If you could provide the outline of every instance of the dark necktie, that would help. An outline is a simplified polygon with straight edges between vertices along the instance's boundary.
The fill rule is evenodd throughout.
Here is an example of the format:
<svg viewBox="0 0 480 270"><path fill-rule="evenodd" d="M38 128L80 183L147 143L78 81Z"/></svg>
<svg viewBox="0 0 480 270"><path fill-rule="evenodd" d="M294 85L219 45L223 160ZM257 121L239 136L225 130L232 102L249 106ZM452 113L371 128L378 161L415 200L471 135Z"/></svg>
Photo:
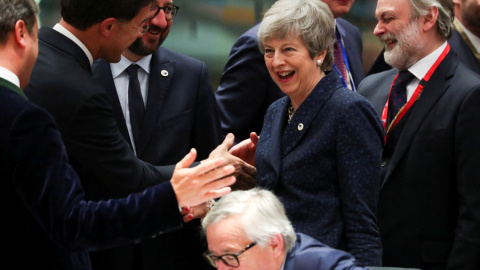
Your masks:
<svg viewBox="0 0 480 270"><path fill-rule="evenodd" d="M347 86L351 89L351 87L349 75L344 61L342 49L340 44L340 40L337 38L336 42L334 45L334 63L337 68L340 72Z"/></svg>
<svg viewBox="0 0 480 270"><path fill-rule="evenodd" d="M139 66L135 64L131 64L126 70L130 78L129 77L128 99L130 116L130 120L134 142L137 148L139 144L139 139L142 128L145 111L145 108L141 91L140 84L138 78L138 70Z"/></svg>
<svg viewBox="0 0 480 270"><path fill-rule="evenodd" d="M395 117L403 106L404 106L407 100L407 95L406 86L415 76L408 71L409 70L405 70L398 73L398 76L394 83L390 96L390 107L391 117Z"/></svg>

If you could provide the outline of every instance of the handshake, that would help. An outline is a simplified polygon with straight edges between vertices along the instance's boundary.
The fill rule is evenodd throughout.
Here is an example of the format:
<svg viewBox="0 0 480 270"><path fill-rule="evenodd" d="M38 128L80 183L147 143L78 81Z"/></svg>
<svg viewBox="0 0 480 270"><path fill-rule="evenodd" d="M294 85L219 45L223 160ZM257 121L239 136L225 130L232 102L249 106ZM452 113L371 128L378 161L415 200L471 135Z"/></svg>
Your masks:
<svg viewBox="0 0 480 270"><path fill-rule="evenodd" d="M228 134L222 144L210 153L209 158L200 162L199 166L190 167L196 158L196 150L192 149L181 161L176 164L174 173L170 182L175 192L185 222L189 222L193 219L204 217L211 206L211 201L227 194L233 190L245 190L255 187L256 170L254 162L254 158L258 136L252 134L251 139L242 142L232 148L234 142L234 138L233 134Z"/></svg>

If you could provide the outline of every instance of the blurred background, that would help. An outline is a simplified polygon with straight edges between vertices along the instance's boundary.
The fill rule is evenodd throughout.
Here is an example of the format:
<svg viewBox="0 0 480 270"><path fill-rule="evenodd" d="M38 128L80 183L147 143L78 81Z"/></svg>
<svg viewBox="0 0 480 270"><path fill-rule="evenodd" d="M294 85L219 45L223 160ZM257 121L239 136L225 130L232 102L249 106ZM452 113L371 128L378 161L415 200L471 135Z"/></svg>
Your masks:
<svg viewBox="0 0 480 270"><path fill-rule="evenodd" d="M261 20L263 14L276 0L174 0L175 4L180 7L178 15L175 19L169 35L162 46L193 57L203 61L207 64L211 78L213 90L216 90L232 45L240 35ZM366 73L383 47L380 42L372 33L376 23L374 15L377 0L356 0L349 13L343 17L358 27L362 33L363 41L363 64ZM39 20L41 26L52 26L60 20L59 0L36 0L39 4L41 11Z"/></svg>

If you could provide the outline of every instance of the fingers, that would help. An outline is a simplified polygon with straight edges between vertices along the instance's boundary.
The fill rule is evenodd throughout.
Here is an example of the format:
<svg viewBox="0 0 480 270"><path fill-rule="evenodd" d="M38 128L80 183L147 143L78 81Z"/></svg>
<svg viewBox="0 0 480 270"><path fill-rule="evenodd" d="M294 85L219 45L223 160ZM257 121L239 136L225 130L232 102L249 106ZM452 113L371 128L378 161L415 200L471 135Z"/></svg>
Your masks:
<svg viewBox="0 0 480 270"><path fill-rule="evenodd" d="M184 222L187 223L191 221L191 219L192 221L194 217L193 214L187 214L189 215L184 215L183 218Z"/></svg>
<svg viewBox="0 0 480 270"><path fill-rule="evenodd" d="M209 178L214 177L209 173L216 173L213 175L219 175L219 178L231 174L235 170L233 166L232 165L228 165L221 167L222 165L226 164L226 160L223 158L212 158L214 159L209 159L205 161L199 165L193 168L192 171L191 176L195 176L195 175L199 176L208 175Z"/></svg>
<svg viewBox="0 0 480 270"><path fill-rule="evenodd" d="M252 143L250 139L245 139L236 145L232 147L229 151L229 153L235 156L237 156L241 155L242 152L246 152L246 148L248 148L251 143Z"/></svg>
<svg viewBox="0 0 480 270"><path fill-rule="evenodd" d="M251 133L250 134L250 139L252 143L256 146L257 145L259 140L259 136L254 132L253 132Z"/></svg>
<svg viewBox="0 0 480 270"><path fill-rule="evenodd" d="M235 137L234 136L232 133L228 133L223 142L222 143L222 144L226 149L227 150L231 148L233 146Z"/></svg>
<svg viewBox="0 0 480 270"><path fill-rule="evenodd" d="M196 149L192 148L188 154L180 161L176 164L176 168L187 168L195 161L197 154Z"/></svg>

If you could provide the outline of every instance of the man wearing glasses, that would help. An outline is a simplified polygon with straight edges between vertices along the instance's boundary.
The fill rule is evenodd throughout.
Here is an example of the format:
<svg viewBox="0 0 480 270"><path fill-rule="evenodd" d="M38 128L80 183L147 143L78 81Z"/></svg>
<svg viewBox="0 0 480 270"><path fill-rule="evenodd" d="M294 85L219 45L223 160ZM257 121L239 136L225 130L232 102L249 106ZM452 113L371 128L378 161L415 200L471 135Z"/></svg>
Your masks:
<svg viewBox="0 0 480 270"><path fill-rule="evenodd" d="M102 85L112 101L114 115L121 133L139 159L154 165L174 164L193 148L197 149L199 159L206 159L211 151L220 143L222 135L213 92L205 63L160 46L166 39L179 8L170 0L157 0L156 5L161 9L159 13L148 21L148 30L131 45L123 54L119 63L111 63L103 59L94 62L92 70L94 79ZM155 270L159 269L192 270L212 269L202 255L206 249L206 245L198 234L200 230L198 220L189 223L179 229L136 244L91 253L93 269L130 270ZM135 105L134 95L138 97L139 110Z"/></svg>
<svg viewBox="0 0 480 270"><path fill-rule="evenodd" d="M203 231L207 238L209 252L204 255L212 265L218 269L260 270L309 270L313 269L324 270L356 270L369 269L356 265L353 256L343 251L331 248L306 235L299 233L295 233L293 228L285 213L283 206L276 196L270 191L255 188L245 191L235 191L224 196L217 202L202 221Z"/></svg>

